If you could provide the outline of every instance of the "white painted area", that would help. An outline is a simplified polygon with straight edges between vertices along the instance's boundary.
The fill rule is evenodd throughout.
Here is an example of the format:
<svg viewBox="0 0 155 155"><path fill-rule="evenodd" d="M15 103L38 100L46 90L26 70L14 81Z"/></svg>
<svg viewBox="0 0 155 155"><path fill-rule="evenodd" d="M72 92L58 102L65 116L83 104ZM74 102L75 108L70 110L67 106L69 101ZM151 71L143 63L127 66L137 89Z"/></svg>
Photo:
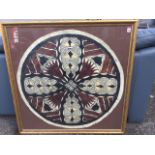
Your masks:
<svg viewBox="0 0 155 155"><path fill-rule="evenodd" d="M16 74L18 88L21 96L24 102L31 112L33 113L39 118L48 124L64 128L85 128L93 125L99 122L108 116L115 108L119 103L120 99L121 100L124 88L124 76L123 69L117 57L112 49L101 39L93 35L82 31L71 29L72 30L67 30L57 31L46 35L38 39L29 46L29 47L24 53L20 61L19 66L17 72L17 76ZM37 45L45 40L50 38L53 37L61 35L65 35L66 34L70 34L81 35L92 39L96 41L102 45L103 47L107 49L107 50L113 58L120 73L120 89L118 95L118 96L115 102L108 112L103 115L103 116L92 122L87 124L81 125L69 126L71 125L62 125L54 123L50 121L49 121L43 117L32 108L26 99L23 93L20 81L21 81L21 72L23 64L25 61L28 55Z"/></svg>

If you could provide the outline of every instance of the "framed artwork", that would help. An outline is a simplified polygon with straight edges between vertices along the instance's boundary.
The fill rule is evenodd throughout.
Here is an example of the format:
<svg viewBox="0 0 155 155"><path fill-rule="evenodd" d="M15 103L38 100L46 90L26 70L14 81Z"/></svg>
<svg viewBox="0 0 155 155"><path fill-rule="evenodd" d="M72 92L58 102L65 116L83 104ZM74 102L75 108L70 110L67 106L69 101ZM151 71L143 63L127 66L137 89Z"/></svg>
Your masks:
<svg viewBox="0 0 155 155"><path fill-rule="evenodd" d="M3 23L2 28L4 44L8 69L14 102L18 127L21 134L120 134L124 133L126 124L130 86L132 71L137 24L136 20L67 20L62 21L41 21L9 23Z"/></svg>

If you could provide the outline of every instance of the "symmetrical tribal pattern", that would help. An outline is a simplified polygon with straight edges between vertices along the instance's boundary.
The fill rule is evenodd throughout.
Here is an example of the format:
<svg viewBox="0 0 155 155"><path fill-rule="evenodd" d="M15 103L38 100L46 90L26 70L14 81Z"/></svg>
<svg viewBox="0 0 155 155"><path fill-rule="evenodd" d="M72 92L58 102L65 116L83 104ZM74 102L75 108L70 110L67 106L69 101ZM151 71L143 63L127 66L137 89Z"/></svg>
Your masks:
<svg viewBox="0 0 155 155"><path fill-rule="evenodd" d="M17 75L18 85L21 89L21 95L32 112L48 123L64 127L76 127L78 126L83 127L91 125L108 113L113 107L116 101L120 99L121 93L120 95L121 80L122 68L118 64L118 60L111 55L111 49L107 46L105 46L97 41L96 37L85 35L83 32L74 30L64 30L63 32L55 35L42 38L40 42L33 43L34 45L25 57L21 60Z"/></svg>

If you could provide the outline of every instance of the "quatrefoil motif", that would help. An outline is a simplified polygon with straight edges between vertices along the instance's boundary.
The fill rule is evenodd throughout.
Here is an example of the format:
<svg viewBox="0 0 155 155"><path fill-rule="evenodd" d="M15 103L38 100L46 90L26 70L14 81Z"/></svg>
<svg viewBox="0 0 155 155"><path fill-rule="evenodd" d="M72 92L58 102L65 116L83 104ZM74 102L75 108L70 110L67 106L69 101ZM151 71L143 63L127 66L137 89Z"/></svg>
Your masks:
<svg viewBox="0 0 155 155"><path fill-rule="evenodd" d="M27 49L19 66L17 75L18 86L21 91L21 96L26 104L32 112L46 123L58 126L75 128L73 127L86 127L94 124L106 117L119 102L122 95L124 82L123 71L118 59L112 50L100 39L90 34L81 31L73 30L65 30L49 34L38 39L36 42L32 43L33 46Z"/></svg>

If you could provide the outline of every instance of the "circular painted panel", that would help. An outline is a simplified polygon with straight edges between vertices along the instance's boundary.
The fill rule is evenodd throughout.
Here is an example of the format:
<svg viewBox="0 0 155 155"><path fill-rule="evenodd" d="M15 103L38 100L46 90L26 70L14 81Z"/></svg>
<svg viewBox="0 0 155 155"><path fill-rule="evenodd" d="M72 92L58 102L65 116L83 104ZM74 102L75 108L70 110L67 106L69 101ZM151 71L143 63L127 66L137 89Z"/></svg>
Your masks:
<svg viewBox="0 0 155 155"><path fill-rule="evenodd" d="M119 102L122 96L124 84L124 77L122 68L118 59L112 50L104 41L93 35L88 33L76 30L64 30L51 33L41 37L31 44L31 45L24 53L20 61L17 73L17 79L19 91L24 102L31 111L33 113L40 119L49 124L61 127L72 128L82 128L91 126L99 122L109 115L112 112Z"/></svg>

